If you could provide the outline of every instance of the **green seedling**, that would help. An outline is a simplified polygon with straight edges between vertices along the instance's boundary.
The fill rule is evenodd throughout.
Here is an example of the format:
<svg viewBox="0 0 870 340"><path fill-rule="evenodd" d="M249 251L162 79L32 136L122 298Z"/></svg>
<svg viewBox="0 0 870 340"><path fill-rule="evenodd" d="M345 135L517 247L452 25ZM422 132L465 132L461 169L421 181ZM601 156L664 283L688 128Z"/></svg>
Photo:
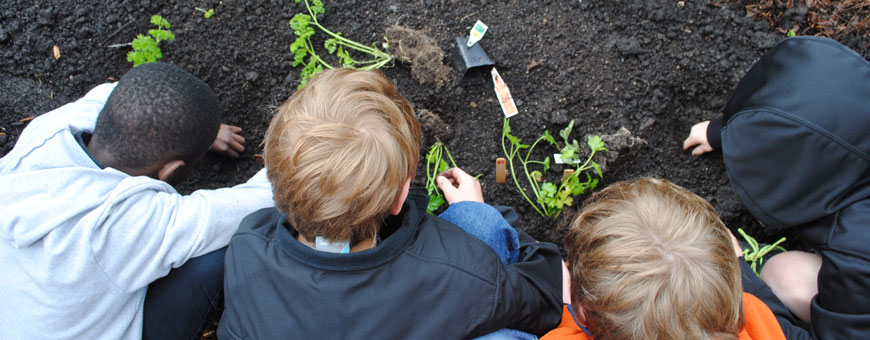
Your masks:
<svg viewBox="0 0 870 340"><path fill-rule="evenodd" d="M576 140L569 142L569 138L573 128L573 119L566 129L560 130L560 136L565 141L565 146L560 148L558 142L547 130L530 145L522 143L519 138L511 134L509 118L505 118L503 122L502 147L510 168L511 175L516 186L527 202L542 216L555 219L565 207L573 205L573 198L595 188L603 175L600 165L591 160L597 152L608 151L603 141L599 136L590 136L586 142L591 151L584 162L577 162L582 151ZM530 159L535 147L542 141L546 142L560 149L562 153L561 160L567 164L575 166L574 173L566 177L557 185L552 182L544 181L544 174L550 167L550 161L549 157L542 161ZM522 169L535 200L531 199L518 181L514 165L514 158L522 165ZM593 178L587 170L593 170L599 178ZM530 170L530 166L542 167L542 170ZM586 177L584 181L580 179L581 174ZM525 156L519 153L525 149Z"/></svg>
<svg viewBox="0 0 870 340"><path fill-rule="evenodd" d="M446 201L443 195L438 188L436 181L437 175L449 169L450 167L444 157L445 154L449 160L452 167L457 167L455 162L446 146L440 141L436 141L429 149L426 155L426 173L427 179L425 187L430 198L427 208L427 213L432 214L440 208Z"/></svg>
<svg viewBox="0 0 870 340"><path fill-rule="evenodd" d="M206 10L202 8L196 7L195 10L202 12L204 17L205 18L207 19L212 17L213 16L215 12L214 9L210 9Z"/></svg>
<svg viewBox="0 0 870 340"><path fill-rule="evenodd" d="M150 36L139 34L131 43L133 50L127 53L127 60L133 63L135 67L145 63L155 62L163 57L158 44L162 41L171 41L175 39L174 34L168 29L171 27L170 23L159 15L153 15L150 19L150 23L157 26L157 29L150 29L148 32Z"/></svg>
<svg viewBox="0 0 870 340"><path fill-rule="evenodd" d="M785 237L780 238L779 240L772 244L761 247L755 238L752 237L745 233L742 228L738 228L738 232L749 245L750 249L743 249L743 257L746 262L750 263L750 266L757 275L761 276L757 269L758 266L763 264L765 256L772 251L777 250L784 252L788 250L779 245L787 240Z"/></svg>
<svg viewBox="0 0 870 340"><path fill-rule="evenodd" d="M325 40L323 46L329 54L334 55L338 60L337 66L361 70L367 70L378 69L385 66L394 59L391 55L378 49L375 43L367 46L341 36L341 32L334 32L322 26L316 16L325 12L322 0L295 0L299 3L304 1L308 14L298 13L290 20L290 25L297 38L290 46L290 50L293 55L293 67L304 66L300 72L300 90L310 78L324 69L334 69L335 67L317 54L312 38L316 34L315 27L329 37ZM349 54L350 49L369 55L370 59L364 60L356 60Z"/></svg>

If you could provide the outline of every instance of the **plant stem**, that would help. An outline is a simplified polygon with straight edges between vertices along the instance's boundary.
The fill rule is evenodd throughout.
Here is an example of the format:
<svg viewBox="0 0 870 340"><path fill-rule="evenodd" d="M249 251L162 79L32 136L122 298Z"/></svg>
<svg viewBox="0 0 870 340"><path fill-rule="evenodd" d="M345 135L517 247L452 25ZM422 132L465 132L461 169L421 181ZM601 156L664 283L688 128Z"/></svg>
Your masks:
<svg viewBox="0 0 870 340"><path fill-rule="evenodd" d="M511 175L514 182L521 194L530 205L541 215L546 217L546 215L538 208L536 204L531 201L522 188L519 183L516 177L516 173L514 169L513 163L513 159L518 151L512 143L511 153L508 152L505 144L505 140L507 132L508 122L508 118L504 118L503 125L503 131L501 143L502 143L502 148L505 155L510 166Z"/></svg>
<svg viewBox="0 0 870 340"><path fill-rule="evenodd" d="M452 156L449 151L449 149L445 146L443 147L451 163L452 167L457 168L458 168Z"/></svg>

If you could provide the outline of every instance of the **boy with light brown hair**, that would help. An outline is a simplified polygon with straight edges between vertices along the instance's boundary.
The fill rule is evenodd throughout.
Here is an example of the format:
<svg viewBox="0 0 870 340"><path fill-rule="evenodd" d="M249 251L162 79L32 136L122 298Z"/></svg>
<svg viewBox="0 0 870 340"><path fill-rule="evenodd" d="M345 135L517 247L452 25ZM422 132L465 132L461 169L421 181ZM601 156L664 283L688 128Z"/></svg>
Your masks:
<svg viewBox="0 0 870 340"><path fill-rule="evenodd" d="M458 339L484 335L505 327L541 335L558 324L561 295L561 258L555 245L537 242L520 231L516 263L505 264L487 244L444 219L425 214L429 198L424 190L410 189L420 152L421 130L411 105L380 72L339 69L321 72L279 108L266 134L265 161L277 206L250 214L241 224L226 253L225 309L218 332L221 339L329 338L394 339ZM493 230L512 230L498 210L483 203L480 187L472 177L457 168L437 178L451 205L448 211Z"/></svg>
<svg viewBox="0 0 870 340"><path fill-rule="evenodd" d="M711 205L701 198L685 189L665 180L644 178L632 181L616 183L590 197L579 214L573 221L564 241L571 278L571 306L566 306L561 326L546 335L543 339L785 339L774 314L755 297L742 291L741 279L740 248Z"/></svg>

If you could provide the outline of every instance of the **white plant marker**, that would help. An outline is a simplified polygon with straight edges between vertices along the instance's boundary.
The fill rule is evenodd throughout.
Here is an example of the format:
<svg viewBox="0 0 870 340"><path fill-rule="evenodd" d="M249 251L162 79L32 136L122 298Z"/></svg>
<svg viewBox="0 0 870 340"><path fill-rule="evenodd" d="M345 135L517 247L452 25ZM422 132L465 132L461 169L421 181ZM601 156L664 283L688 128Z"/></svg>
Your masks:
<svg viewBox="0 0 870 340"><path fill-rule="evenodd" d="M506 118L509 118L519 113L518 110L510 92L506 84L494 66L491 71L494 86L497 97L502 110Z"/></svg>
<svg viewBox="0 0 870 340"><path fill-rule="evenodd" d="M472 28L470 32L469 37L467 41L467 47L472 47L477 41L481 40L485 33L488 28L488 26L482 23L479 19Z"/></svg>

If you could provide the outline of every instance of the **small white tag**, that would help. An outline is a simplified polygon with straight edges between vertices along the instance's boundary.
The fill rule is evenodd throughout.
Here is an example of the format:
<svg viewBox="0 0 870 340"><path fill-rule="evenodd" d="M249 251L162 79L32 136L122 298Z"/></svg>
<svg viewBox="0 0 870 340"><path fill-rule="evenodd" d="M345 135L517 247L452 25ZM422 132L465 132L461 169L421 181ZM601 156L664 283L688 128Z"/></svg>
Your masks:
<svg viewBox="0 0 870 340"><path fill-rule="evenodd" d="M506 118L509 118L519 113L518 110L510 92L506 84L494 66L491 71L493 81L496 94L500 105Z"/></svg>
<svg viewBox="0 0 870 340"><path fill-rule="evenodd" d="M467 41L467 47L472 47L476 42L480 41L489 27L483 23L478 19L473 27L470 32L469 37Z"/></svg>
<svg viewBox="0 0 870 340"><path fill-rule="evenodd" d="M553 155L556 164L566 164L562 161L561 157L561 153L557 153ZM581 161L580 159L574 159L574 164L578 164L582 162Z"/></svg>
<svg viewBox="0 0 870 340"><path fill-rule="evenodd" d="M316 236L315 243L315 249L321 251L333 253L349 253L349 241L337 242L330 241L326 239L321 236Z"/></svg>

